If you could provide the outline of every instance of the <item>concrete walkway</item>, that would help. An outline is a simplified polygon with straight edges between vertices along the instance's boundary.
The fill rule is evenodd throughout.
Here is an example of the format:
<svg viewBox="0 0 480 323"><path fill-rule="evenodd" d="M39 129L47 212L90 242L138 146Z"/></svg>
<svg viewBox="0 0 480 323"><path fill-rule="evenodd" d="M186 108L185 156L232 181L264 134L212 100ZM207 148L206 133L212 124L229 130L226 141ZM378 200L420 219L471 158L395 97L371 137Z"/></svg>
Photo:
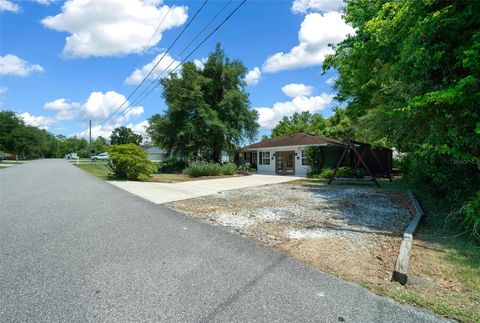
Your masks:
<svg viewBox="0 0 480 323"><path fill-rule="evenodd" d="M283 183L299 179L298 177L293 177L266 175L252 175L250 176L234 177L173 183L159 183L145 182L123 181L110 181L109 183L154 203L158 204L216 194L222 191L259 186L263 185Z"/></svg>

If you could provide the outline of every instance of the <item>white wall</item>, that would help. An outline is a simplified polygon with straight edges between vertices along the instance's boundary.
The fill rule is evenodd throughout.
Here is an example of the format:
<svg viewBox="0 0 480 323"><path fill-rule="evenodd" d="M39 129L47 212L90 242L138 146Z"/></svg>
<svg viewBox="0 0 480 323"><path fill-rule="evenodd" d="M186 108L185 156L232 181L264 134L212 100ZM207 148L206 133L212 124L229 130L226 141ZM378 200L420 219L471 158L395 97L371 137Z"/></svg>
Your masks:
<svg viewBox="0 0 480 323"><path fill-rule="evenodd" d="M299 176L304 177L309 170L309 166L303 166L301 158L301 151L307 148L304 146L292 146L288 147L278 147L270 148L258 149L257 160L257 174L266 174L275 175L275 170L276 160L273 154L278 151L293 151L297 154L294 159L295 165L295 176ZM260 157L260 152L270 152L270 165L261 165L259 161Z"/></svg>

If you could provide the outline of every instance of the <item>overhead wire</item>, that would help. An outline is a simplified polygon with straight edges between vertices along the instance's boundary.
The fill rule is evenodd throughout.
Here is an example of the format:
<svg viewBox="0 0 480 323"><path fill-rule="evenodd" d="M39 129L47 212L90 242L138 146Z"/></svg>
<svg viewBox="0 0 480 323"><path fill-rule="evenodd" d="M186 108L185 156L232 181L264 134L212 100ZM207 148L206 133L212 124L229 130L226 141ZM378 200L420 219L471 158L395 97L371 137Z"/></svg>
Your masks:
<svg viewBox="0 0 480 323"><path fill-rule="evenodd" d="M168 48L163 54L157 61L147 74L142 80L129 95L116 110L112 113L103 121L98 125L100 126L104 125L107 121L113 117L128 101L136 92L148 78L153 72L174 45L192 23L205 6L209 0L205 0L202 4L197 10L191 20L187 23L179 34Z"/></svg>
<svg viewBox="0 0 480 323"><path fill-rule="evenodd" d="M209 34L191 51L189 53L183 60L176 65L174 69L169 72L165 77L169 76L191 56L197 49L201 46L216 32L220 29L222 25L226 23L238 10L247 0L243 0L218 26ZM154 85L145 95L137 97L137 99L129 106L122 111L114 120L118 119L122 114L124 115L130 111L134 106L142 101L156 89L159 85L159 80L161 77L161 74L146 88L147 90L153 83ZM144 90L140 95L146 91ZM189 44L187 47L191 46Z"/></svg>

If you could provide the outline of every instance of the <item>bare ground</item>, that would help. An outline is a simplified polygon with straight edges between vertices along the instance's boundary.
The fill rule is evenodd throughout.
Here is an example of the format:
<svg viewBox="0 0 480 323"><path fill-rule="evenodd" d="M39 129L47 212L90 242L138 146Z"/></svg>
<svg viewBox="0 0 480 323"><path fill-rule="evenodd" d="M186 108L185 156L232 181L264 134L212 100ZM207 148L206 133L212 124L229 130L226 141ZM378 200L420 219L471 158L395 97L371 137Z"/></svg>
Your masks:
<svg viewBox="0 0 480 323"><path fill-rule="evenodd" d="M293 184L282 184L227 191L211 196L169 203L168 206L194 217L208 220L214 224L230 227L232 231L256 242L286 253L299 260L345 279L362 284L382 286L389 283L400 244L403 231L413 217L413 208L406 193L398 192L388 192L377 189L325 187L311 187Z"/></svg>

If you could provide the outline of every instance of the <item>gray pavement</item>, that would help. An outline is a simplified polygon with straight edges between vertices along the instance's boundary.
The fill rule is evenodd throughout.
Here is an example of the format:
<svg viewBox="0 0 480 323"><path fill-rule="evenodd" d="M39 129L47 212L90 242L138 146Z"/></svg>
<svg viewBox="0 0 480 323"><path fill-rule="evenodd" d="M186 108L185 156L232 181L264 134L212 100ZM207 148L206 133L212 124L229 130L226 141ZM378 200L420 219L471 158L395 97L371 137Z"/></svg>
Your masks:
<svg viewBox="0 0 480 323"><path fill-rule="evenodd" d="M39 160L0 171L0 322L7 322L135 322L142 321L171 322L410 322L440 322L441 317L379 297L359 286L345 282L280 254L253 244L221 227L217 227L182 215L174 211L147 201L91 176L62 160Z"/></svg>

